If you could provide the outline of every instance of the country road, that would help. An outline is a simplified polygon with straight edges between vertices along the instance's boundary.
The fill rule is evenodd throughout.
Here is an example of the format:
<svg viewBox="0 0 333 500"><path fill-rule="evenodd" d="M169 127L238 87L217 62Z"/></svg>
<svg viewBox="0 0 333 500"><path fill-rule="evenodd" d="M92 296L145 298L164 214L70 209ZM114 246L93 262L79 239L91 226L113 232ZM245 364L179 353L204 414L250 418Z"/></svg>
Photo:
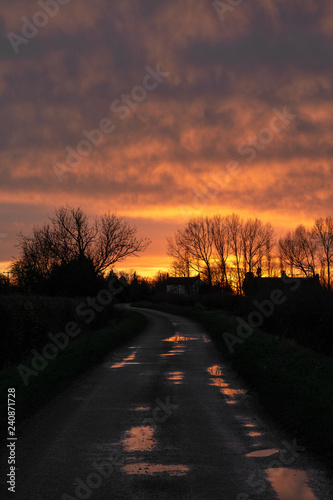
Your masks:
<svg viewBox="0 0 333 500"><path fill-rule="evenodd" d="M199 325L179 316L147 310L139 310L150 320L145 331L131 343L116 350L100 365L80 378L66 391L55 398L35 415L21 425L18 435L17 450L18 464L16 494L8 493L0 498L12 498L16 500L123 499L253 500L257 499L310 500L333 498L333 490L315 462L291 436L287 437L265 417L256 400L227 364L223 362L211 341ZM3 457L6 452L3 446L1 452ZM2 483L4 479L2 458Z"/></svg>

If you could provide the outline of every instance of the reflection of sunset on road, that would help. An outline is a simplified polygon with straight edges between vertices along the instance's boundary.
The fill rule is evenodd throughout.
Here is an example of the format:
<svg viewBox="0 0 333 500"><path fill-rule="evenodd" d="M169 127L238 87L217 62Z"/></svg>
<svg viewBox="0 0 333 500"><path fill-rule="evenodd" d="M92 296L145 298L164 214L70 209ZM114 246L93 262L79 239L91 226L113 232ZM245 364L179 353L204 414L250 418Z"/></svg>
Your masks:
<svg viewBox="0 0 333 500"><path fill-rule="evenodd" d="M172 356L184 353L186 351L183 349L174 348L167 353L163 353L160 355L161 357Z"/></svg>
<svg viewBox="0 0 333 500"><path fill-rule="evenodd" d="M257 437L261 436L261 433L259 432L254 431L250 431L247 435L250 437Z"/></svg>
<svg viewBox="0 0 333 500"><path fill-rule="evenodd" d="M128 464L122 467L123 472L129 475L156 475L165 474L171 476L183 476L187 474L190 469L188 466L176 464L172 465L154 464L148 463L140 462L138 463Z"/></svg>
<svg viewBox="0 0 333 500"><path fill-rule="evenodd" d="M220 378L217 378L213 379L212 377L210 384L211 385L213 385L217 387L228 387L229 383L228 385L224 380Z"/></svg>
<svg viewBox="0 0 333 500"><path fill-rule="evenodd" d="M221 376L223 375L221 365L214 365L207 368L207 372L212 376L209 380L209 385L214 386L220 388L220 391L226 399L226 403L231 405L237 403L239 397L245 395L246 391L243 389L232 388L229 383L224 380Z"/></svg>
<svg viewBox="0 0 333 500"><path fill-rule="evenodd" d="M166 342L174 342L176 343L185 341L198 340L196 337L192 337L184 336L180 334L175 334L175 335L166 339L163 340Z"/></svg>
<svg viewBox="0 0 333 500"><path fill-rule="evenodd" d="M136 352L133 352L132 354L120 361L111 365L111 368L115 369L117 368L121 368L128 365L139 364L139 363L134 361L136 354Z"/></svg>
<svg viewBox="0 0 333 500"><path fill-rule="evenodd" d="M183 372L179 371L173 371L175 372L170 372L167 374L167 378L168 380L173 382L176 385L181 384L184 377L184 376Z"/></svg>
<svg viewBox="0 0 333 500"><path fill-rule="evenodd" d="M225 401L229 404L233 404L237 403L237 397L246 394L246 391L241 389L235 389L221 387L221 393L227 397Z"/></svg>
<svg viewBox="0 0 333 500"><path fill-rule="evenodd" d="M307 484L308 477L305 471L292 469L276 468L273 468L265 470L271 483L280 500L319 500L318 498Z"/></svg>
<svg viewBox="0 0 333 500"><path fill-rule="evenodd" d="M207 369L208 373L213 376L220 377L222 375L222 371L220 366L219 365L215 365L208 368Z"/></svg>
<svg viewBox="0 0 333 500"><path fill-rule="evenodd" d="M154 438L154 428L147 426L142 426L138 427L134 427L126 432L126 437L122 440L122 444L125 450L129 452L134 451L149 451L153 450L156 446L156 441Z"/></svg>

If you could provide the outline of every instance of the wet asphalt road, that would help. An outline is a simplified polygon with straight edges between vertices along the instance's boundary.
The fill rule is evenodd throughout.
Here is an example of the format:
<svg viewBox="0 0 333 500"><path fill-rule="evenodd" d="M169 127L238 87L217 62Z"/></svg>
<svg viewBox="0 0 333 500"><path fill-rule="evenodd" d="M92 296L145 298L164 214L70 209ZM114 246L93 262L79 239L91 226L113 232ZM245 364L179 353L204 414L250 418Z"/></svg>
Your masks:
<svg viewBox="0 0 333 500"><path fill-rule="evenodd" d="M115 351L103 364L77 380L75 384L23 424L19 432L17 448L18 466L16 495L7 492L5 497L19 500L88 499L96 500L105 499L179 499L204 500L208 499L249 500L259 499L304 500L328 499L333 497L325 477L311 460L290 437L286 438L262 414L255 401L255 396L249 393L229 367L222 362L212 343L201 327L186 319L167 314L143 310L149 321L148 329L132 343Z"/></svg>

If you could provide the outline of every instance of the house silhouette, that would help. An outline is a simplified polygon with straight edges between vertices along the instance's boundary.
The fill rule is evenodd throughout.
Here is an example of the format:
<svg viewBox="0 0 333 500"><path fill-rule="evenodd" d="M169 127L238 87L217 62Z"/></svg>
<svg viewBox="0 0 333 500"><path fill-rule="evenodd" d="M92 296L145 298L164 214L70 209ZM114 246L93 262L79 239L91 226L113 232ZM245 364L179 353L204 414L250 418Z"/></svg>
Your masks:
<svg viewBox="0 0 333 500"><path fill-rule="evenodd" d="M319 275L312 277L301 277L303 278L288 277L283 270L280 277L262 277L261 272L257 272L257 277L251 272L246 273L243 283L243 289L245 296L253 297L256 296L269 296L273 290L280 290L288 295L289 293L299 289L305 292L312 292L314 293L321 289L321 285L319 279Z"/></svg>
<svg viewBox="0 0 333 500"><path fill-rule="evenodd" d="M203 284L199 274L195 277L167 277L165 284L166 284L166 289L167 293L172 293L184 295L187 294L195 294L199 293L200 288Z"/></svg>

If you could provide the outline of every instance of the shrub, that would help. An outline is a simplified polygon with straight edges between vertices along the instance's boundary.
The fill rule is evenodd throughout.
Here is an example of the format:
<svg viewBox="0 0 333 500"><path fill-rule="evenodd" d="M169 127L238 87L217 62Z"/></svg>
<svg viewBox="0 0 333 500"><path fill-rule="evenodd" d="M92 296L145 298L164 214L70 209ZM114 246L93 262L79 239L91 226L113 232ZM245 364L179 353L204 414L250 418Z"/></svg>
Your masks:
<svg viewBox="0 0 333 500"><path fill-rule="evenodd" d="M75 321L83 334L102 328L115 319L116 313L112 304L104 307L102 311L96 313L94 318L90 323L86 322L87 317L78 315L76 308L85 301L81 298L71 298L15 295L9 296L0 296L0 319L1 323L0 334L0 366L4 368L21 361L30 355L32 349L39 349L49 342L48 334L62 332L69 321Z"/></svg>

